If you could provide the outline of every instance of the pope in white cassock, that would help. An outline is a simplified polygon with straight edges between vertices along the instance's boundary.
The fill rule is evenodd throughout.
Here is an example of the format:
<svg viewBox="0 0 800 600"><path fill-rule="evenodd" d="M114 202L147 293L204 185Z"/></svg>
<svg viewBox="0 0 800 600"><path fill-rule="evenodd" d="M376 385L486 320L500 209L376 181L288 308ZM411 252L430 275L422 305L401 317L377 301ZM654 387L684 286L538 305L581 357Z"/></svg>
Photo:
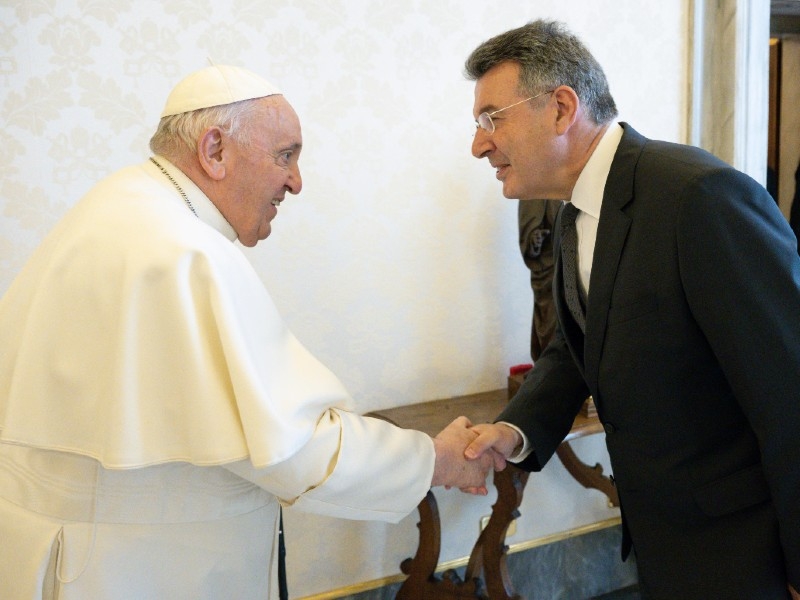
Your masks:
<svg viewBox="0 0 800 600"><path fill-rule="evenodd" d="M285 327L261 281L233 241L252 246L266 237L285 193L298 194L302 184L297 164L302 142L298 117L277 89L248 70L215 65L188 76L171 93L150 146L155 155L145 163L123 169L97 184L49 234L0 301L0 598L7 600L50 599L243 599L275 597L277 524L280 503L312 512L346 518L397 521L415 508L431 486L482 487L490 463L465 461L462 450L474 435L461 417L435 438L354 414L350 398L334 375L308 353Z"/></svg>

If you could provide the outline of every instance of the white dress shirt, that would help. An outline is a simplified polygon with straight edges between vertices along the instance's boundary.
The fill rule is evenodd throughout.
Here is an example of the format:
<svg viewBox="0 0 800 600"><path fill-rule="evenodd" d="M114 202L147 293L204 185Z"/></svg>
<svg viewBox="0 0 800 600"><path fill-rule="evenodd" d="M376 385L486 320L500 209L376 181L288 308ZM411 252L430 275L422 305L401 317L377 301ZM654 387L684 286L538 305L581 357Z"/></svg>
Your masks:
<svg viewBox="0 0 800 600"><path fill-rule="evenodd" d="M622 127L617 123L612 123L605 132L575 184L570 201L580 211L576 218L578 250L577 254L579 282L588 299L591 269L602 202L605 185L612 162L623 133Z"/></svg>

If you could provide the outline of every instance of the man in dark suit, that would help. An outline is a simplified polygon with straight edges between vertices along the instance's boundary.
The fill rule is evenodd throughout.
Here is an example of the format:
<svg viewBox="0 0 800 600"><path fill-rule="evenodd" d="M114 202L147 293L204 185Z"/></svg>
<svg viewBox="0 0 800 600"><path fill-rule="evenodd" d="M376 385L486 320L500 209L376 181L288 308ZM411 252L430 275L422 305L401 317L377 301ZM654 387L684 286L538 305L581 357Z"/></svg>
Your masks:
<svg viewBox="0 0 800 600"><path fill-rule="evenodd" d="M586 396L592 394L604 429L623 514L623 557L634 547L643 598L673 600L786 599L800 586L800 262L793 233L766 190L752 179L698 148L648 140L626 124L616 122L617 111L603 71L584 45L559 23L536 21L483 42L466 61L467 76L476 81L474 111L478 127L471 152L491 162L508 198L561 199L565 203L554 226L556 265L553 284L557 331L522 386L495 423L475 426L481 434L465 452L471 458L491 447L526 470L540 470L563 439Z"/></svg>

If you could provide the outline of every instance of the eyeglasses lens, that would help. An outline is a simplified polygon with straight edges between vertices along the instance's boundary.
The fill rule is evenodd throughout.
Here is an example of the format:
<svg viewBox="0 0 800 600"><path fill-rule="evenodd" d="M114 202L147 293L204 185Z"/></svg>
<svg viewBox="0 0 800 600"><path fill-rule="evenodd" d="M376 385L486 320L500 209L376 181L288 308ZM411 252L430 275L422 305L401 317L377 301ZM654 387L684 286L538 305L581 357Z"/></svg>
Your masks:
<svg viewBox="0 0 800 600"><path fill-rule="evenodd" d="M491 118L487 112L482 112L478 117L477 122L479 127L483 129L489 133L493 133L495 128L493 122Z"/></svg>

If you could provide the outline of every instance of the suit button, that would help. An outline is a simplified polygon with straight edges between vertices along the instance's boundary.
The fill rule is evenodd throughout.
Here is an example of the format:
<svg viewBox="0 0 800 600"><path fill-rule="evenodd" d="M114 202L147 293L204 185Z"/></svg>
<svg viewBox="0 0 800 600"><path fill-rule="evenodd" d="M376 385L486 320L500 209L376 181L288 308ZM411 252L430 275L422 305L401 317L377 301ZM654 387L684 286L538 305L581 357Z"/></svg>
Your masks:
<svg viewBox="0 0 800 600"><path fill-rule="evenodd" d="M607 434L611 434L615 433L617 429L615 425L613 423L609 422L605 422L604 424L603 422L603 427L606 433Z"/></svg>

